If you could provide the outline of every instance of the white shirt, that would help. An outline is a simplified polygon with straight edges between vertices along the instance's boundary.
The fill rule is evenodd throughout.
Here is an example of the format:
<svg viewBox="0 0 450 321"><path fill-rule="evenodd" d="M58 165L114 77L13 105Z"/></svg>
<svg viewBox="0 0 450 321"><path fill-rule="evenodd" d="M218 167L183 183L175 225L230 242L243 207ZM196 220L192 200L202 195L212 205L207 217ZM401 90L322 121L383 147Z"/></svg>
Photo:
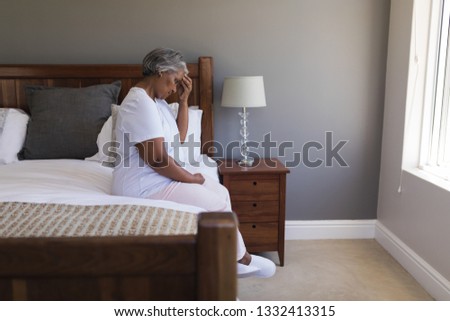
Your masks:
<svg viewBox="0 0 450 321"><path fill-rule="evenodd" d="M145 198L167 187L172 181L171 179L161 175L156 172L144 162L134 144L159 137L164 137L167 153L174 158L174 149L172 145L175 139L179 139L179 133L175 118L171 112L167 103L163 100L157 99L153 101L142 88L132 87L123 101L118 113L115 131L116 139L119 142L118 153L121 159L117 159L116 166L113 173L113 181L112 194L117 195Z"/></svg>

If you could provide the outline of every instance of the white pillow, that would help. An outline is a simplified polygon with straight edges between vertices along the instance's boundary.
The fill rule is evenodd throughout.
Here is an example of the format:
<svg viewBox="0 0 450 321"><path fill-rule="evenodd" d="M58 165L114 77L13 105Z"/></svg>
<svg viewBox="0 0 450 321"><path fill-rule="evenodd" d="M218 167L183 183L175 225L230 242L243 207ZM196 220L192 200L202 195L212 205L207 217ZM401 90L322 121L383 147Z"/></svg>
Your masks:
<svg viewBox="0 0 450 321"><path fill-rule="evenodd" d="M95 155L91 157L86 158L84 160L101 162L107 166L113 166L114 161L112 153L116 148L114 144L115 140L115 131L114 131L118 110L121 107L112 103L111 110L111 115L104 124L97 138L97 143L98 151Z"/></svg>
<svg viewBox="0 0 450 321"><path fill-rule="evenodd" d="M190 106L189 109L189 118L187 134L186 141L189 142L193 140L196 144L193 150L194 155L193 159L198 162L201 154L201 140L202 118L203 111L197 106Z"/></svg>
<svg viewBox="0 0 450 321"><path fill-rule="evenodd" d="M17 154L22 148L25 140L29 116L22 110L15 108L0 108L0 164L7 164L18 161Z"/></svg>
<svg viewBox="0 0 450 321"><path fill-rule="evenodd" d="M190 106L188 109L188 128L185 143L189 144L194 143L196 144L194 148L189 147L191 146L181 147L179 154L181 162L191 163L200 162L201 148L201 140L202 118L203 111L197 106ZM178 113L178 103L168 104L175 118Z"/></svg>

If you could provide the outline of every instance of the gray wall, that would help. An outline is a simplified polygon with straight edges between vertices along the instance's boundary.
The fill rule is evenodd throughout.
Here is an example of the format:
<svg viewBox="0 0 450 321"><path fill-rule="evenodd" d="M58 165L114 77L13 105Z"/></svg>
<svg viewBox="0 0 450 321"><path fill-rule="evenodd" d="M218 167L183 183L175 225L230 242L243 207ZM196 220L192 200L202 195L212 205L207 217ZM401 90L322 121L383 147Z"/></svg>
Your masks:
<svg viewBox="0 0 450 321"><path fill-rule="evenodd" d="M392 0L392 6L386 84L386 95L383 136L378 215L379 221L447 280L447 289L450 278L450 259L448 246L450 242L450 236L449 232L450 220L449 212L450 206L449 192L416 176L404 171L402 181L402 192L398 193L402 163L402 154L404 143L404 133L405 113L407 98L408 74L413 7L414 0Z"/></svg>
<svg viewBox="0 0 450 321"><path fill-rule="evenodd" d="M250 117L250 140L262 141L264 134L270 132L276 142L290 141L294 144L281 159L287 161L293 159L293 153L302 152L302 146L309 141L316 141L325 147L325 131L333 132L333 146L341 140L349 142L338 152L350 167L339 167L335 161L328 167L323 164L316 168L308 168L303 163L291 169L287 186L287 218L291 220L318 219L367 219L376 217L387 45L390 0L189 0L99 0L93 1L51 0L0 0L0 63L139 63L147 52L157 46L169 46L182 50L188 60L193 61L199 55L212 55L215 60L215 137L222 145L239 138L239 118L235 109L220 108L221 85L225 76L240 75L264 75L268 108L252 110ZM312 149L308 159L325 158L324 151Z"/></svg>

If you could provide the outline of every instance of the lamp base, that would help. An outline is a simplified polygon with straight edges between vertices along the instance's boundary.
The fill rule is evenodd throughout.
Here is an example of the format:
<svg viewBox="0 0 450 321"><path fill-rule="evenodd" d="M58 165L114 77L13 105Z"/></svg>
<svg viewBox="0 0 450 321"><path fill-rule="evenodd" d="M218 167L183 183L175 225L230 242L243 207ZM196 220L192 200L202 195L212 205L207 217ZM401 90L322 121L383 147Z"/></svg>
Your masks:
<svg viewBox="0 0 450 321"><path fill-rule="evenodd" d="M249 133L247 129L247 125L248 121L247 117L249 113L246 111L246 107L243 107L243 111L238 114L241 116L241 123L242 127L240 131L240 133L242 137L240 147L240 151L242 157L243 157L239 162L238 160L238 165L242 167L251 167L253 164L254 160L253 158L248 156L249 152L248 149L247 140Z"/></svg>
<svg viewBox="0 0 450 321"><path fill-rule="evenodd" d="M240 166L249 167L253 166L254 160L255 159L251 157L248 157L244 158L238 161L238 163Z"/></svg>

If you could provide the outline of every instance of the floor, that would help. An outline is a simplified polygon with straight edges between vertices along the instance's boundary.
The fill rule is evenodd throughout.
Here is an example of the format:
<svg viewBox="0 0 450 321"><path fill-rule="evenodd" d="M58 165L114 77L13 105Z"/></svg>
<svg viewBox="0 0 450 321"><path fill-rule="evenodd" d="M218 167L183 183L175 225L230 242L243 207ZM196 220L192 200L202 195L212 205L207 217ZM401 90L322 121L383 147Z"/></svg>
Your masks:
<svg viewBox="0 0 450 321"><path fill-rule="evenodd" d="M242 300L263 301L276 300L287 301L291 300L300 301L316 300L323 301L331 300L335 301L374 300L434 300L397 261L374 240L298 240L296 241L286 241L285 266L281 267L277 266L277 272L275 276L269 279L247 278L238 280L238 298ZM262 254L278 263L278 257L275 251Z"/></svg>

